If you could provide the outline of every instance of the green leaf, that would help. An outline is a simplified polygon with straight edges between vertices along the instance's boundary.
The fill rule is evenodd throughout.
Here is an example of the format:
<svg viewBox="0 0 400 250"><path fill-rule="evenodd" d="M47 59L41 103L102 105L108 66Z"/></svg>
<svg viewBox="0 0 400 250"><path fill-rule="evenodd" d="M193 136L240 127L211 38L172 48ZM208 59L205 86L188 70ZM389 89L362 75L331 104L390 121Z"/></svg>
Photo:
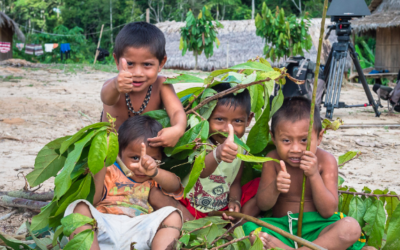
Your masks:
<svg viewBox="0 0 400 250"><path fill-rule="evenodd" d="M354 196L350 201L349 210L348 216L349 216L357 220L361 227L365 226L364 225L364 221L363 218L365 214L366 210L366 208L363 200L358 196Z"/></svg>
<svg viewBox="0 0 400 250"><path fill-rule="evenodd" d="M382 241L384 233L384 229L386 217L385 212L382 201L380 200L375 200L375 201L367 210L365 214L364 219L366 223L365 227L363 229L365 233L369 236L367 244L369 245L367 246L372 246L379 249L382 245Z"/></svg>
<svg viewBox="0 0 400 250"><path fill-rule="evenodd" d="M90 230L92 229L87 229L74 236L74 238L68 242L64 249L65 250L85 249L90 249L94 239L94 231Z"/></svg>
<svg viewBox="0 0 400 250"><path fill-rule="evenodd" d="M78 213L73 213L61 219L61 222L63 226L63 231L64 235L68 237L78 228L85 225L86 224L95 225L95 219L88 217Z"/></svg>
<svg viewBox="0 0 400 250"><path fill-rule="evenodd" d="M263 244L259 237L257 236L255 241L249 250L262 250L264 249Z"/></svg>
<svg viewBox="0 0 400 250"><path fill-rule="evenodd" d="M338 185L339 187L344 183L345 179L343 177L339 176L338 177Z"/></svg>
<svg viewBox="0 0 400 250"><path fill-rule="evenodd" d="M248 147L241 139L236 136L236 134L234 134L234 143L241 147L248 152L250 151L249 145ZM226 133L220 132L216 132L226 137L228 137L228 134Z"/></svg>
<svg viewBox="0 0 400 250"><path fill-rule="evenodd" d="M248 138L246 144L251 148L250 153L255 154L259 153L260 152L267 146L269 139L269 127L268 123L270 119L270 115L269 102L268 102L267 106L264 110L262 115L261 116L256 122L252 129L250 130Z"/></svg>
<svg viewBox="0 0 400 250"><path fill-rule="evenodd" d="M52 245L53 247L56 246L58 241L57 240L59 236L63 233L63 226L59 226L55 231L52 242Z"/></svg>
<svg viewBox="0 0 400 250"><path fill-rule="evenodd" d="M399 238L400 232L400 206L397 206L392 215L390 219L389 228L388 226L387 232L386 243L383 249L384 250L398 250L400 247L400 236Z"/></svg>
<svg viewBox="0 0 400 250"><path fill-rule="evenodd" d="M388 216L387 219L386 227L385 229L387 230L390 223L390 222L395 210L398 206L400 202L398 198L396 197L385 197L386 203L385 210L386 208L387 216ZM394 195L398 195L393 191L392 191L388 194Z"/></svg>
<svg viewBox="0 0 400 250"><path fill-rule="evenodd" d="M281 88L278 92L278 95L273 98L271 112L270 117L272 117L275 113L282 105L284 100L284 96Z"/></svg>
<svg viewBox="0 0 400 250"><path fill-rule="evenodd" d="M28 221L26 221L26 226L32 238L36 244L37 247L42 250L48 250L47 247L47 246L42 240L44 239L39 239L36 237L35 236L32 232L30 228L30 225Z"/></svg>
<svg viewBox="0 0 400 250"><path fill-rule="evenodd" d="M279 160L271 158L272 157L265 157L253 156L249 155L237 154L237 157L243 161L247 162L264 163L262 162L273 161L279 163Z"/></svg>
<svg viewBox="0 0 400 250"><path fill-rule="evenodd" d="M69 147L69 146L73 144L77 141L84 135L86 131L90 129L94 129L104 127L108 127L111 125L107 122L102 122L93 124L90 125L85 127L80 130L67 140L62 143L60 149L60 154L63 154Z"/></svg>
<svg viewBox="0 0 400 250"><path fill-rule="evenodd" d="M18 240L14 239L10 239L6 238L1 234L0 235L0 239L9 247L15 250L28 250L32 249L27 245Z"/></svg>
<svg viewBox="0 0 400 250"><path fill-rule="evenodd" d="M55 201L53 201L47 205L46 206L41 208L41 212L33 217L31 223L31 230L33 231L37 231L44 228L49 225L49 218L53 210L57 209L57 202Z"/></svg>
<svg viewBox="0 0 400 250"><path fill-rule="evenodd" d="M203 126L209 127L208 121L201 121L201 122L192 128L185 132L183 136L179 139L178 143L176 144L174 148L165 148L164 151L165 152L167 156L171 156L173 149L181 146L186 145L192 142L201 135L201 132L203 128Z"/></svg>
<svg viewBox="0 0 400 250"><path fill-rule="evenodd" d="M212 72L211 72L209 76L211 77L215 77L220 75L226 73L233 71L232 69L219 69L221 70L216 70Z"/></svg>
<svg viewBox="0 0 400 250"><path fill-rule="evenodd" d="M54 194L57 201L61 196L65 194L70 187L71 185L71 177L70 177L72 170L73 172L74 167L81 155L82 151L84 147L92 138L98 131L92 130L92 131L88 133L85 137L74 144L74 149L69 153L67 158L65 162L64 168L62 169L61 173L57 175L54 182L56 187L54 191Z"/></svg>
<svg viewBox="0 0 400 250"><path fill-rule="evenodd" d="M203 79L192 75L186 74L180 74L179 76L167 78L167 79L164 83L164 84L168 84L185 83L203 83L204 81Z"/></svg>
<svg viewBox="0 0 400 250"><path fill-rule="evenodd" d="M214 224L210 227L210 230L207 235L206 238L208 243L211 244L215 239L223 234L224 233L220 231L218 226Z"/></svg>
<svg viewBox="0 0 400 250"><path fill-rule="evenodd" d="M88 158L88 166L90 170L94 175L98 173L104 166L104 161L106 157L107 153L107 133L106 131L102 131L97 134L93 139L90 148Z"/></svg>
<svg viewBox="0 0 400 250"><path fill-rule="evenodd" d="M203 118L208 119L211 115L213 111L216 106L218 101L216 100L215 100L208 103L199 109L199 113ZM203 101L208 98L213 96L218 93L214 89L208 88L206 88L201 97L200 101Z"/></svg>
<svg viewBox="0 0 400 250"><path fill-rule="evenodd" d="M200 94L204 89L204 87L191 87L193 88L189 88L177 93L178 98L181 99L183 97L191 94L196 95ZM149 113L148 111L147 113Z"/></svg>
<svg viewBox="0 0 400 250"><path fill-rule="evenodd" d="M343 155L339 156L338 161L338 165L341 167L343 167L344 164L351 160L359 154L359 151L349 151L347 152Z"/></svg>
<svg viewBox="0 0 400 250"><path fill-rule="evenodd" d="M236 239L241 238L245 236L245 234L242 226L235 228L233 233ZM251 246L250 241L248 239L244 239L246 240L242 241L245 245L245 249L249 249Z"/></svg>
<svg viewBox="0 0 400 250"><path fill-rule="evenodd" d="M179 240L181 242L185 245L188 245L190 239L190 235L188 234L186 234L182 236Z"/></svg>
<svg viewBox="0 0 400 250"><path fill-rule="evenodd" d="M343 199L342 206L340 208L339 212L341 212L347 215L348 213L349 215L350 202L353 197L353 195L351 194L342 194ZM356 191L354 188L350 188L349 191L353 192L357 192Z"/></svg>
<svg viewBox="0 0 400 250"><path fill-rule="evenodd" d="M186 197L186 195L193 187L197 181L202 171L205 166L204 159L205 161L206 152L205 150L201 152L201 153L196 159L194 163L193 167L190 173L188 182L184 190L184 197Z"/></svg>
<svg viewBox="0 0 400 250"><path fill-rule="evenodd" d="M249 87L248 88L250 93L251 99L251 111L255 113L260 110L263 106L264 104L264 100L263 96L264 90L262 85L260 85L256 84L258 85L253 85Z"/></svg>
<svg viewBox="0 0 400 250"><path fill-rule="evenodd" d="M116 160L119 152L119 148L118 137L116 133L112 132L109 135L108 140L108 144L106 160L105 165L107 167L113 164Z"/></svg>
<svg viewBox="0 0 400 250"><path fill-rule="evenodd" d="M155 110L144 113L143 115L151 117L158 121L163 127L164 128L169 127L171 126L170 121L170 119L167 113L164 109L159 109L161 110Z"/></svg>
<svg viewBox="0 0 400 250"><path fill-rule="evenodd" d="M62 143L71 136L67 136L65 137L59 138L45 145L39 152L35 160L35 166L33 171L29 173L26 177L28 181L30 186L33 187L38 185L42 183L51 177L56 175L63 166L66 159L66 157L62 156L58 153L58 149L60 148Z"/></svg>
<svg viewBox="0 0 400 250"><path fill-rule="evenodd" d="M268 72L268 71L272 71L274 70L270 67L269 67L266 65L259 62L247 62L245 63L239 64L229 68L232 69L236 69L240 70L241 69L245 69L258 70Z"/></svg>
<svg viewBox="0 0 400 250"><path fill-rule="evenodd" d="M266 60L263 58L261 58L259 59L260 63L261 63L267 66L267 67L271 67L272 68L271 64Z"/></svg>
<svg viewBox="0 0 400 250"><path fill-rule="evenodd" d="M192 231L195 229L197 229L206 225L208 225L211 223L218 225L219 225L220 228L224 227L229 223L231 222L224 220L223 220L221 216L210 216L212 217L207 217L196 220L188 221L183 224L182 231L187 231L185 232Z"/></svg>

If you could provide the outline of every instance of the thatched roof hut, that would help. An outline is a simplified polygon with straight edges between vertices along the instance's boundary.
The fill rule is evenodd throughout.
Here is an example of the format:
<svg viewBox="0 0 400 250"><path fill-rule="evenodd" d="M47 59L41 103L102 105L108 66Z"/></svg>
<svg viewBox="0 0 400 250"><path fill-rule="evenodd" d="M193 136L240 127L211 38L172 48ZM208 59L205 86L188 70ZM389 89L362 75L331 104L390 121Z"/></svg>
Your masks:
<svg viewBox="0 0 400 250"><path fill-rule="evenodd" d="M11 47L10 51L6 53L0 53L0 61L12 58L12 57L13 35L16 34L17 38L22 41L25 41L25 37L21 30L18 28L17 24L4 13L0 11L0 42L9 42Z"/></svg>
<svg viewBox="0 0 400 250"><path fill-rule="evenodd" d="M208 59L202 54L198 59L198 68L202 70L211 70L229 67L246 61L257 56L263 56L264 40L260 37L256 36L256 28L253 20L244 20L240 21L221 21L225 28L218 30L218 38L221 44L218 48L214 48L214 55ZM163 22L156 25L164 32L166 39L166 50L168 58L166 68L194 69L195 61L192 52L188 52L182 58L182 51L179 50L180 32L180 28L184 26L185 22ZM312 23L309 32L312 38L313 46L310 51L305 53L305 57L309 58L315 62L316 60L318 41L320 32L321 18L312 19ZM331 46L336 40L336 36L333 31L328 39L324 41L322 63L327 59ZM330 20L326 19L325 26L330 25Z"/></svg>
<svg viewBox="0 0 400 250"><path fill-rule="evenodd" d="M369 8L372 14L369 16L352 21L352 26L357 34L362 35L367 35L376 36L375 68L381 70L386 69L392 72L397 72L400 68L400 0L373 0L370 5Z"/></svg>

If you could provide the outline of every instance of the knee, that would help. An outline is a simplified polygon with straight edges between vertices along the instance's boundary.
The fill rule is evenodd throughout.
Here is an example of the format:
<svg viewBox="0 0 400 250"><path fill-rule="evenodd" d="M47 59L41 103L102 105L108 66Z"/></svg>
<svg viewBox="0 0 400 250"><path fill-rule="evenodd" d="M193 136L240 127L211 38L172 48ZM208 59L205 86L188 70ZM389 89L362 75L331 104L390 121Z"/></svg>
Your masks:
<svg viewBox="0 0 400 250"><path fill-rule="evenodd" d="M79 202L75 207L73 212L76 213L78 213L89 217L93 217L92 216L89 206L87 204L83 202Z"/></svg>
<svg viewBox="0 0 400 250"><path fill-rule="evenodd" d="M159 209L166 206L171 206L176 207L177 205L177 201L170 197L166 195L158 188L155 187L151 189L149 196L149 201L150 205L155 209L153 210L157 210Z"/></svg>
<svg viewBox="0 0 400 250"><path fill-rule="evenodd" d="M353 243L358 240L361 235L361 228L359 224L354 218L350 217L347 217L340 220L342 230L340 230L340 235L339 237L344 240Z"/></svg>
<svg viewBox="0 0 400 250"><path fill-rule="evenodd" d="M168 226L173 226L181 229L182 227L182 218L181 214L177 211L173 211L169 216L167 216L163 223L164 224Z"/></svg>

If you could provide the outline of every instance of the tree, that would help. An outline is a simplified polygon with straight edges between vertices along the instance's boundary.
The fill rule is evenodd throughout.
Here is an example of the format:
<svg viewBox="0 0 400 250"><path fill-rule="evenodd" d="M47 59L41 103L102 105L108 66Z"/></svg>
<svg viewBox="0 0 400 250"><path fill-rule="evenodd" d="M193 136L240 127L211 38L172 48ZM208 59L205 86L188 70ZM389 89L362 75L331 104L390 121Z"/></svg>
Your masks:
<svg viewBox="0 0 400 250"><path fill-rule="evenodd" d="M197 69L198 56L204 51L205 56L208 58L213 55L214 42L216 42L218 48L220 43L217 37L216 38L217 33L216 28L223 28L223 25L216 21L214 26L212 15L206 7L203 8L196 19L191 10L187 13L186 26L181 28L180 50L182 50L182 57L186 54L187 50L192 51L195 57L195 69Z"/></svg>
<svg viewBox="0 0 400 250"><path fill-rule="evenodd" d="M257 14L255 21L257 35L265 39L264 54L266 58L270 58L273 62L277 59L284 58L295 55L304 55L303 50L310 51L312 44L311 38L308 33L308 29L310 25L310 19L307 13L304 17L301 17L298 21L295 15L290 15L289 17L285 17L284 10L276 6L276 12L274 15L268 7L263 3L261 14Z"/></svg>

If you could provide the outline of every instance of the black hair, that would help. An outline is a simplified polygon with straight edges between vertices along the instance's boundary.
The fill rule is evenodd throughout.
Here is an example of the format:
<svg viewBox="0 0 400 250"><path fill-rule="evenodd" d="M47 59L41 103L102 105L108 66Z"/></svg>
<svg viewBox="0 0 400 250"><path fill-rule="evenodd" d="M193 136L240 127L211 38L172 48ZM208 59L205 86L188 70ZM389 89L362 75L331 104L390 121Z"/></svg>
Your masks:
<svg viewBox="0 0 400 250"><path fill-rule="evenodd" d="M159 131L163 128L161 124L156 120L148 116L134 116L129 118L122 124L118 130L119 153L128 147L131 142L136 140L141 139L147 144L147 139L150 138L156 137Z"/></svg>
<svg viewBox="0 0 400 250"><path fill-rule="evenodd" d="M146 22L133 22L126 25L118 34L115 40L115 44L114 51L117 61L123 54L124 50L128 47L133 47L137 48L144 47L150 48L151 53L159 60L160 64L166 55L165 48L166 41L165 37L162 31L154 25Z"/></svg>
<svg viewBox="0 0 400 250"><path fill-rule="evenodd" d="M304 97L297 96L295 97L289 97L285 98L282 105L280 109L276 111L272 117L271 126L271 132L274 137L275 135L276 127L280 122L284 120L288 120L294 122L301 120L310 118L311 105L311 101ZM322 126L319 109L316 105L315 107L314 112L314 118L313 129L317 132L318 136L322 130Z"/></svg>
<svg viewBox="0 0 400 250"><path fill-rule="evenodd" d="M249 117L251 110L251 100L249 92L247 89L244 89L243 92L239 93L232 93L224 96L218 99L218 105L226 105L233 106L235 110L237 106L239 106L245 109L246 113ZM231 88L230 84L228 83L221 83L211 88L213 89L219 93L226 90Z"/></svg>

